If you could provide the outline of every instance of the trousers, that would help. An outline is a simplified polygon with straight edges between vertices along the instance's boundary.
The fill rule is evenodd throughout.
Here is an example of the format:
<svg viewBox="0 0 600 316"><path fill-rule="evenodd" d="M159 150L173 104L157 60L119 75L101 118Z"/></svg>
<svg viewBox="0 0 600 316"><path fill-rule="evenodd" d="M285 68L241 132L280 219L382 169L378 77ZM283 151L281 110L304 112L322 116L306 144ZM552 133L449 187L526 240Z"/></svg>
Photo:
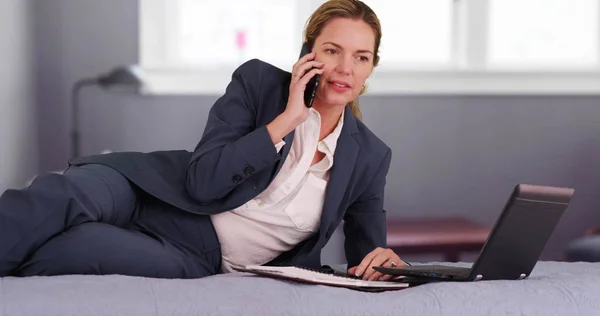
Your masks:
<svg viewBox="0 0 600 316"><path fill-rule="evenodd" d="M67 169L63 174L47 174L39 176L26 188L18 190L7 190L0 197L0 276L18 276L84 274L106 275L111 274L160 278L198 278L220 273L221 251L219 241L209 216L183 211L151 197L132 184L116 170L102 165L92 164ZM150 199L154 207L144 207Z"/></svg>

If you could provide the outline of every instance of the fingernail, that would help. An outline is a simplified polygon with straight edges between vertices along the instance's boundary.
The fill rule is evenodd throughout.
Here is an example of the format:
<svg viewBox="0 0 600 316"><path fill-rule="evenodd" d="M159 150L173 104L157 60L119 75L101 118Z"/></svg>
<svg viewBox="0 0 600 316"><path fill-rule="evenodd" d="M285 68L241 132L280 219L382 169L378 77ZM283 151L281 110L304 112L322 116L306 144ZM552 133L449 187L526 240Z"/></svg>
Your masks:
<svg viewBox="0 0 600 316"><path fill-rule="evenodd" d="M362 275L363 273L363 271L358 269L355 271L355 276L357 276L357 277Z"/></svg>

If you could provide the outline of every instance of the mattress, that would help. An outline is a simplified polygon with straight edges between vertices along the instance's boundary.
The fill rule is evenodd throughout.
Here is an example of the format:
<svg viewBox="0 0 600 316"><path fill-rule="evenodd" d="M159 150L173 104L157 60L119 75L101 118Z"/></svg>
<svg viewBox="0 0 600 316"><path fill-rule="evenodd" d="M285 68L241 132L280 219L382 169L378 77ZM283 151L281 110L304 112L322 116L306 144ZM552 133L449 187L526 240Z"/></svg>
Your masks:
<svg viewBox="0 0 600 316"><path fill-rule="evenodd" d="M241 273L224 274L200 279L186 280L157 279L112 275L104 276L69 275L65 276L16 278L0 278L0 316L36 315L77 316L122 315L296 315L474 315L600 315L600 263L566 262L539 262L529 278L517 281L491 281L435 283L394 291L372 293L319 285L304 284ZM461 262L459 266L470 265Z"/></svg>

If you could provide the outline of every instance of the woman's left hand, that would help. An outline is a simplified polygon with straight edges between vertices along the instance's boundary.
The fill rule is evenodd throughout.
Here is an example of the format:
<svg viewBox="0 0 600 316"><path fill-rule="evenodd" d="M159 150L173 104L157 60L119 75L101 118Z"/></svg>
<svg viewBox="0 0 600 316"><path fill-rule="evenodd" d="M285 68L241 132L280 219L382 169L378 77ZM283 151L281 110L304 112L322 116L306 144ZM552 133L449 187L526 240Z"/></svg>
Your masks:
<svg viewBox="0 0 600 316"><path fill-rule="evenodd" d="M390 249L378 247L367 255L365 257L359 265L348 269L348 273L358 276L362 275L362 279L371 281L376 280L390 280L393 276L376 271L371 267L375 266L390 267L406 265L404 261Z"/></svg>

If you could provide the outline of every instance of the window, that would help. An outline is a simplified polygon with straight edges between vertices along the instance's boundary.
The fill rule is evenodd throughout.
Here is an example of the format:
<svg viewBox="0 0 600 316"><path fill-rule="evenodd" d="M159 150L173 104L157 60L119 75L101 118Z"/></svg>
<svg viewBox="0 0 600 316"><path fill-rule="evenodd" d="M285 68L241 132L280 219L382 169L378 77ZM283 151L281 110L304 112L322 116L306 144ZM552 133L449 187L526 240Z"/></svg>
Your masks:
<svg viewBox="0 0 600 316"><path fill-rule="evenodd" d="M371 94L420 93L600 93L600 0L363 0L379 15L383 30L383 36L380 49L381 61L370 80ZM289 72L299 53L304 24L309 16L325 0L140 0L140 65L147 71L150 84L147 92L164 93L206 93L219 94L223 92L234 69L246 60L257 57Z"/></svg>
<svg viewBox="0 0 600 316"><path fill-rule="evenodd" d="M173 55L175 61L184 65L193 65L203 67L217 67L238 65L251 58L257 58L268 61L281 67L285 66L297 52L296 45L300 36L295 36L297 28L297 17L298 5L295 0L222 0L218 1L210 0L178 0L176 4L176 20L174 34L178 38L173 44L178 46Z"/></svg>
<svg viewBox="0 0 600 316"><path fill-rule="evenodd" d="M489 64L498 67L550 67L559 68L582 67L598 67L599 59L599 36L600 24L598 18L600 10L597 0L492 0L490 4L490 29L488 41L489 48Z"/></svg>
<svg viewBox="0 0 600 316"><path fill-rule="evenodd" d="M379 17L384 35L380 46L381 52L381 68L406 68L442 66L447 66L451 63L452 19L452 0L421 0L417 1L411 0L367 0L366 2Z"/></svg>

